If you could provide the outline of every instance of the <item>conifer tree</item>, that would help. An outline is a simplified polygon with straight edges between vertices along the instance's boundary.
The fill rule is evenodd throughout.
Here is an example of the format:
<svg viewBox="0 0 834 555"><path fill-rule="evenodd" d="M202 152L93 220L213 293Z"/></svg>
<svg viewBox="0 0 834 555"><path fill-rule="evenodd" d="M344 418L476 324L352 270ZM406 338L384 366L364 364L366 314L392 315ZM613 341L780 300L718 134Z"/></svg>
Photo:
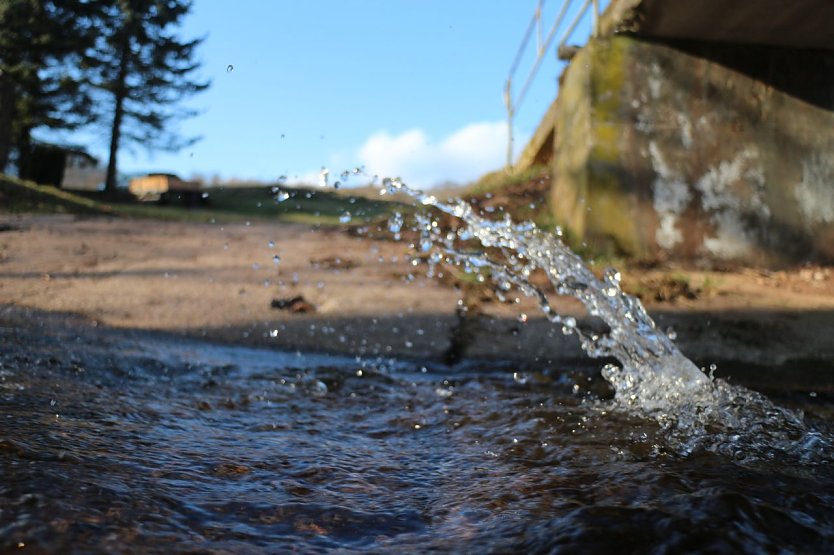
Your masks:
<svg viewBox="0 0 834 555"><path fill-rule="evenodd" d="M183 40L177 35L178 28L191 10L192 0L99 0L103 8L105 30L100 40L93 65L94 80L97 88L109 97L110 148L105 191L111 194L116 191L117 157L119 149L126 143L137 143L146 148L175 151L194 142L195 138L183 138L170 130L170 124L175 120L193 115L193 111L179 105L182 100L207 88L209 84L195 79L193 75L199 67L199 62L195 60L196 49L204 39Z"/></svg>
<svg viewBox="0 0 834 555"><path fill-rule="evenodd" d="M32 130L41 127L56 129L75 129L93 120L91 97L80 69L85 55L93 45L94 9L90 3L80 0L47 1L43 0L0 0L0 171L6 166L13 147L18 151L18 170L25 177Z"/></svg>

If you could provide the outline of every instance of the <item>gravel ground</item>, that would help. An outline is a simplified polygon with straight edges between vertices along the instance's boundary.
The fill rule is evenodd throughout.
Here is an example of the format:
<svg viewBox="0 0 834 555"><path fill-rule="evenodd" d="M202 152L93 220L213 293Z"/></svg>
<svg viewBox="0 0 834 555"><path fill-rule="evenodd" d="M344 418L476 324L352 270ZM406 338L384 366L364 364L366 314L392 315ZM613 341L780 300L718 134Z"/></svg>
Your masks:
<svg viewBox="0 0 834 555"><path fill-rule="evenodd" d="M453 346L464 357L510 359L545 365L578 363L584 359L573 337L564 337L539 317L535 306L526 299L515 305L486 302L478 304L478 316L467 318L463 334L456 310L461 291L424 277L424 269L411 266L408 245L353 236L343 230L291 224L218 225L52 215L0 215L0 327L33 327L45 322L102 327L178 334L225 343L255 345L279 349L443 360ZM744 269L722 272L630 269L624 272L625 283L640 291L662 329L674 328L681 348L700 365L716 362L730 373L761 381L790 372L825 389L834 385L834 273L830 268L806 267L784 272ZM667 289L670 274L679 282L684 273L687 287L678 294ZM582 317L582 309L570 300L559 304L560 310ZM521 313L529 315L526 323L518 320Z"/></svg>

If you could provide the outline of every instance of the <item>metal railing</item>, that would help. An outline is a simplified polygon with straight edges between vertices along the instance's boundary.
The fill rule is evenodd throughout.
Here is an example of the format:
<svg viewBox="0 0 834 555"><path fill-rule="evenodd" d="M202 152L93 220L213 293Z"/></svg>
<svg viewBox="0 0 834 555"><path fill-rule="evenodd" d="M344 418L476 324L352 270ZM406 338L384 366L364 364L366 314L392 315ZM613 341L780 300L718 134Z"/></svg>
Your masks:
<svg viewBox="0 0 834 555"><path fill-rule="evenodd" d="M599 10L599 0L564 0L556 18L546 37L542 41L542 10L546 0L539 0L534 14L528 26L509 72L505 87L504 97L508 119L507 169L512 169L514 139L513 124L516 113L523 101L556 35L560 34L561 38L556 51L561 52L592 4L593 6L593 36L598 35ZM534 32L536 36L536 59L521 88L516 99L513 99L513 80ZM570 7L579 1L583 2L579 10L575 12L573 19L565 30L560 33L564 23Z"/></svg>

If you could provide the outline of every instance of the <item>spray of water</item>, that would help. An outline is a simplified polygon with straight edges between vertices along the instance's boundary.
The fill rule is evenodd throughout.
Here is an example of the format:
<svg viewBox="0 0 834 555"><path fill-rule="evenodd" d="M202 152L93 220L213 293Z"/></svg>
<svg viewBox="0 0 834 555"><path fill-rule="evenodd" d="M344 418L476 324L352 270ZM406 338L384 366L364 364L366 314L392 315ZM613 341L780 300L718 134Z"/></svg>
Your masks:
<svg viewBox="0 0 834 555"><path fill-rule="evenodd" d="M428 261L430 276L439 263L452 264L489 278L499 293L515 288L537 300L545 316L566 334L577 336L585 352L592 358L615 358L620 365L608 364L602 370L603 377L615 388L614 408L657 420L666 436L666 448L683 455L702 450L718 452L740 459L766 459L776 452L788 452L808 460L825 459L830 446L827 440L804 426L802 414L775 406L761 394L707 376L679 351L667 334L659 330L639 300L623 292L620 286L620 273L614 269L607 269L600 279L560 238L561 232L545 232L530 222L516 223L506 214L503 219L492 220L479 215L471 205L459 199L440 201L433 195L409 187L398 179L383 179L383 193L406 194L416 202L457 219L460 224L455 231L441 224L431 212L417 213L416 218L420 256ZM530 280L535 271L542 271L558 295L572 296L582 302L590 316L601 319L609 330L603 333L585 329L573 318L560 315L554 310L546 294ZM399 235L404 219L397 213L388 225Z"/></svg>

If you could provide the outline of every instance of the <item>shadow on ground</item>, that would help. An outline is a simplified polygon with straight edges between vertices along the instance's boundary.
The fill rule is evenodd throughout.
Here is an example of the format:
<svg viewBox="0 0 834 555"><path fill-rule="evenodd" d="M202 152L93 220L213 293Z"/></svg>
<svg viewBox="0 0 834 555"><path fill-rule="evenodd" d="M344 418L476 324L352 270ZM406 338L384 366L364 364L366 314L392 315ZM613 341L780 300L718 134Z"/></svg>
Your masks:
<svg viewBox="0 0 834 555"><path fill-rule="evenodd" d="M582 368L593 373L605 362L586 358L575 337L567 336L543 319L531 319L523 324L515 320L482 315L466 319L428 314L376 317L333 318L314 314L297 315L288 320L239 326L177 330L148 330L107 328L84 316L0 305L0 328L38 333L38 329L58 341L70 341L77 337L98 338L102 344L118 350L121 340L132 337L187 337L217 344L265 348L278 351L345 355L365 358L388 357L435 364L450 362L450 349L457 349L451 362L468 364L475 361L527 370L548 369L552 372L572 372ZM683 352L702 368L717 365L716 375L762 391L801 391L834 392L834 311L735 310L714 314L703 312L657 312L653 314L661 330L676 330L676 342ZM32 346L7 340L7 347L26 355Z"/></svg>

